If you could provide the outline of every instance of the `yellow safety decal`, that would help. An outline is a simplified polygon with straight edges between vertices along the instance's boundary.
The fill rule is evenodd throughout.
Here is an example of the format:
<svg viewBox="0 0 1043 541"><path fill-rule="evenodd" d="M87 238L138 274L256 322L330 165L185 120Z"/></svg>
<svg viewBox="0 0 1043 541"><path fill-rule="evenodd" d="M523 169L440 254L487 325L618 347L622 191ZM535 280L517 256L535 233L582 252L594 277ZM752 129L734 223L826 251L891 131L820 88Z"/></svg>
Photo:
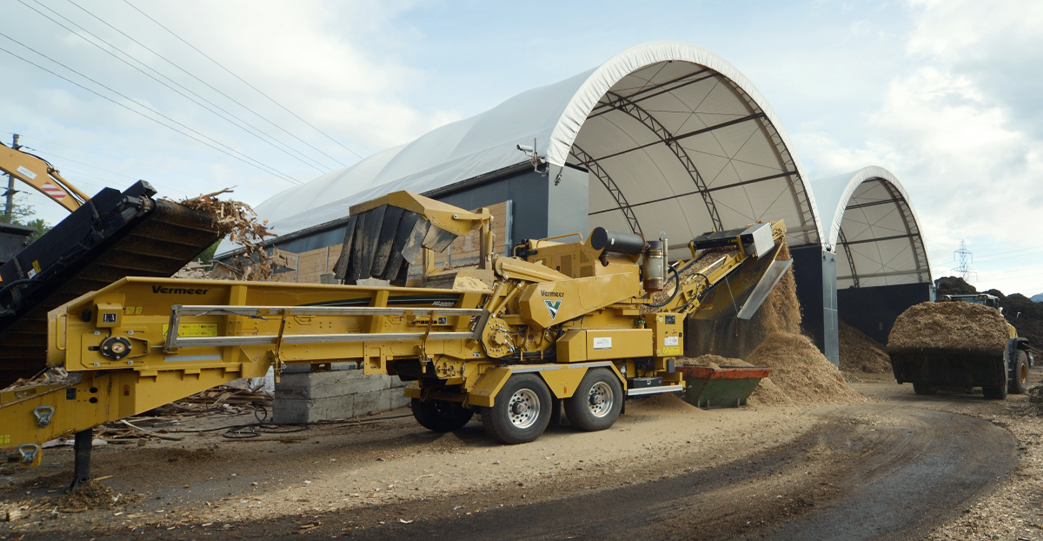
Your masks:
<svg viewBox="0 0 1043 541"><path fill-rule="evenodd" d="M143 307L139 306L135 307L136 306L129 306L124 308L125 315L140 315L143 311ZM164 328L164 335L166 332L166 325Z"/></svg>
<svg viewBox="0 0 1043 541"><path fill-rule="evenodd" d="M0 445L7 445L11 443L11 436L8 434L0 434Z"/></svg>
<svg viewBox="0 0 1043 541"><path fill-rule="evenodd" d="M42 272L42 270L38 260L33 260L32 265L33 269L38 273Z"/></svg>
<svg viewBox="0 0 1043 541"><path fill-rule="evenodd" d="M195 324L179 324L178 329L178 337L209 337L218 336L217 323L197 323ZM163 324L162 328L163 336L166 337L169 329L169 324Z"/></svg>
<svg viewBox="0 0 1043 541"><path fill-rule="evenodd" d="M681 355L681 346L668 346L663 348L663 356L676 355Z"/></svg>

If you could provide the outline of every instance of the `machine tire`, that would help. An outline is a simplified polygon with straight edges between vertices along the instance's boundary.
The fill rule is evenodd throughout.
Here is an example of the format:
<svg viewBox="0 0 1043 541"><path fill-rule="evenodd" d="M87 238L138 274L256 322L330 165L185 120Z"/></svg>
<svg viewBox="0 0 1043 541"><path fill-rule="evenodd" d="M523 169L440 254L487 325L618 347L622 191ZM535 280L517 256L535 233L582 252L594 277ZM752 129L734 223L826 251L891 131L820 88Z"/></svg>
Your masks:
<svg viewBox="0 0 1043 541"><path fill-rule="evenodd" d="M1010 375L1008 385L1008 394L1022 394L1026 392L1028 387L1028 376L1029 372L1028 357L1027 353L1023 350L1018 349L1012 372Z"/></svg>
<svg viewBox="0 0 1043 541"><path fill-rule="evenodd" d="M474 413L474 409L466 408L457 402L434 400L424 402L414 397L411 401L411 409L414 417L421 426L436 432L448 432L457 430L468 424Z"/></svg>
<svg viewBox="0 0 1043 541"><path fill-rule="evenodd" d="M933 395L937 394L937 388L929 386L925 384L917 383L913 383L913 387L914 391L917 395Z"/></svg>
<svg viewBox="0 0 1043 541"><path fill-rule="evenodd" d="M564 400L564 408L570 424L583 431L597 431L606 429L612 426L619 416L624 398L622 387L617 377L608 369L600 368L588 370L572 397Z"/></svg>
<svg viewBox="0 0 1043 541"><path fill-rule="evenodd" d="M487 431L494 439L507 444L516 444L534 441L542 434L549 424L553 403L550 391L539 376L532 374L517 374L510 377L495 397L493 408L482 408L482 420Z"/></svg>
<svg viewBox="0 0 1043 541"><path fill-rule="evenodd" d="M1005 399L1008 393L1008 389L1006 384L1003 384L995 386L986 386L982 388L984 397L989 400L1001 400Z"/></svg>

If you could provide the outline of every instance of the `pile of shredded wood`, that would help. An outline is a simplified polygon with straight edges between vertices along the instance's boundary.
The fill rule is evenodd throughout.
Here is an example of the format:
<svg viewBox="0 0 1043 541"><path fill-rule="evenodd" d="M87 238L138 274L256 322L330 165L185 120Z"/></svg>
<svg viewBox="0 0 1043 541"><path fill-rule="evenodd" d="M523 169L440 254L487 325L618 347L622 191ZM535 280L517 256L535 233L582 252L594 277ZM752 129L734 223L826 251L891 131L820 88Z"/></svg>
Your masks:
<svg viewBox="0 0 1043 541"><path fill-rule="evenodd" d="M752 366L747 363L739 359L732 359L713 354L707 354L692 358L687 357L675 359L676 366L703 367L717 369L724 367L747 367Z"/></svg>
<svg viewBox="0 0 1043 541"><path fill-rule="evenodd" d="M877 373L887 373L893 371L889 356L880 344L856 328L850 326L841 321L839 325L839 349L841 370L848 372Z"/></svg>
<svg viewBox="0 0 1043 541"><path fill-rule="evenodd" d="M267 280L271 276L273 265L262 244L265 237L275 235L268 231L267 222L258 222L256 214L250 206L240 201L217 199L219 195L233 192L227 188L220 191L180 201L178 203L194 210L214 216L220 234L227 237L229 241L243 246L244 253L227 264L215 261L215 268L210 277L220 279L247 280Z"/></svg>
<svg viewBox="0 0 1043 541"><path fill-rule="evenodd" d="M899 348L913 347L934 348L963 348L985 350L1002 350L1006 347L1009 337L1007 323L997 310L983 305L961 302L926 302L914 306L902 313L896 320L888 339L888 347Z"/></svg>
<svg viewBox="0 0 1043 541"><path fill-rule="evenodd" d="M865 398L850 387L840 372L818 349L809 338L799 334L776 332L769 335L745 360L755 366L772 368L771 379L775 386L793 402L805 404L864 402Z"/></svg>
<svg viewBox="0 0 1043 541"><path fill-rule="evenodd" d="M209 278L210 265L209 265L193 261L187 264L174 274L173 278L186 279L205 279Z"/></svg>

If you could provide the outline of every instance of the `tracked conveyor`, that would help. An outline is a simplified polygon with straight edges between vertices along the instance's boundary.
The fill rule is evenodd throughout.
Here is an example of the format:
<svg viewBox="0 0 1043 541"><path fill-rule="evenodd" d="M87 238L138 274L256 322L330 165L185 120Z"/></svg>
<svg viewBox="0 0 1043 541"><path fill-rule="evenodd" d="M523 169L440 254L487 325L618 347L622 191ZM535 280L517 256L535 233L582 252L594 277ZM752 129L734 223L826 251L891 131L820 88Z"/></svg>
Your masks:
<svg viewBox="0 0 1043 541"><path fill-rule="evenodd" d="M169 277L220 238L214 217L172 202L152 198L157 193L146 181L140 181L123 192L106 187L39 239L0 267L0 389L22 377L31 377L46 367L47 335L47 315L50 310L128 276Z"/></svg>

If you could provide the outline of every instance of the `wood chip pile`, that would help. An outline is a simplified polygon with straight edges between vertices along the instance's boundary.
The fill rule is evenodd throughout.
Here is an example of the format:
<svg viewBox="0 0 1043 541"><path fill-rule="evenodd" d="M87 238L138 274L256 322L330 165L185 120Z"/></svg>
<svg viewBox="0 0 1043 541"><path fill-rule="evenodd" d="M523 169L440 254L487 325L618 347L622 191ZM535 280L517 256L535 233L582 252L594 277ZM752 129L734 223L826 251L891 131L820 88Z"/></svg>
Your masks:
<svg viewBox="0 0 1043 541"><path fill-rule="evenodd" d="M749 367L750 365L744 361L737 359L727 358L719 355L711 354L707 354L692 358L680 358L675 360L676 366L704 367L716 369L724 367Z"/></svg>
<svg viewBox="0 0 1043 541"><path fill-rule="evenodd" d="M216 219L219 232L230 241L243 246L244 254L228 263L215 262L215 267L209 277L219 279L248 280L266 280L270 278L274 266L262 245L265 236L275 236L267 230L267 221L258 223L256 214L250 206L240 201L217 199L220 194L232 193L232 189L225 189L220 191L177 202L191 209L213 215Z"/></svg>
<svg viewBox="0 0 1043 541"><path fill-rule="evenodd" d="M807 404L865 402L865 398L850 387L840 372L818 349L808 337L798 334L776 332L771 334L747 357L746 361L754 366L767 367L772 369L771 379L775 386L791 400L796 403Z"/></svg>
<svg viewBox="0 0 1043 541"><path fill-rule="evenodd" d="M839 342L840 364L841 370L847 372L878 373L888 373L892 371L892 366L888 354L879 343L855 328L840 322L839 327Z"/></svg>
<svg viewBox="0 0 1043 541"><path fill-rule="evenodd" d="M997 310L986 306L963 302L943 302L933 303L927 302L913 306L904 312L897 318L889 336L888 347L900 348L911 347L938 348L964 348L984 350L1003 350L1006 346L1009 334L1005 320Z"/></svg>

